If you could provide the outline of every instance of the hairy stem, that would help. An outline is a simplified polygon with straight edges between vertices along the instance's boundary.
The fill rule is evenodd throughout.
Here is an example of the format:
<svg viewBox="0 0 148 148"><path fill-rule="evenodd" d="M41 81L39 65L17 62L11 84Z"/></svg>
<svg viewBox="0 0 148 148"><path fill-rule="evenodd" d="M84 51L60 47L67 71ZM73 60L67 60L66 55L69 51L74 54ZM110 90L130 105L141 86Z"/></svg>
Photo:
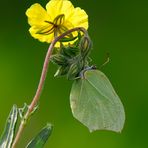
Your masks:
<svg viewBox="0 0 148 148"><path fill-rule="evenodd" d="M47 73L48 69L49 62L50 60L50 56L52 55L52 51L56 43L57 42L64 37L69 34L75 31L81 31L86 35L88 35L87 31L83 28L81 27L77 27L67 31L61 35L55 38L51 43L49 47L45 58L43 67L42 72L38 86L37 90L33 99L29 107L27 112L24 117L24 118L21 122L17 132L16 135L16 136L12 145L12 148L15 148L22 134L26 124L27 120L32 112L36 106L38 102L43 88Z"/></svg>

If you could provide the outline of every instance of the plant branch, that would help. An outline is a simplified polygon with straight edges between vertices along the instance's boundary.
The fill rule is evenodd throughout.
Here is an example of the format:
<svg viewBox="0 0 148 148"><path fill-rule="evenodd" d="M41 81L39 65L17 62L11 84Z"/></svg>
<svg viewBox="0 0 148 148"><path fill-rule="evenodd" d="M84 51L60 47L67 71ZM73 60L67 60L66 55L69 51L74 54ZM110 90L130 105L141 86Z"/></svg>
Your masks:
<svg viewBox="0 0 148 148"><path fill-rule="evenodd" d="M43 67L42 72L38 86L37 90L33 99L29 107L27 112L21 122L18 130L16 134L16 136L12 145L12 148L15 148L22 134L26 124L27 120L28 119L30 115L33 111L37 104L39 100L41 93L43 89L44 84L46 77L48 69L49 62L50 60L50 56L52 55L52 51L56 43L57 42L64 37L69 34L75 31L81 31L86 35L88 35L87 31L83 28L81 27L77 27L67 31L61 35L55 38L51 43L48 49L45 59Z"/></svg>

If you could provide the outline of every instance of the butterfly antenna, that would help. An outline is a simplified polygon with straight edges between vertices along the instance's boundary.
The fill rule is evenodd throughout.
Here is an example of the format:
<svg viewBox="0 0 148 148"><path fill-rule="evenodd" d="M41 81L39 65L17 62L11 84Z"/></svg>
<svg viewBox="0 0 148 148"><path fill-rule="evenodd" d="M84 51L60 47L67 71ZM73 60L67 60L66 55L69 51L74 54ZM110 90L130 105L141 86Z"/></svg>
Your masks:
<svg viewBox="0 0 148 148"><path fill-rule="evenodd" d="M107 52L105 61L100 67L100 69L110 62L109 52L108 54Z"/></svg>

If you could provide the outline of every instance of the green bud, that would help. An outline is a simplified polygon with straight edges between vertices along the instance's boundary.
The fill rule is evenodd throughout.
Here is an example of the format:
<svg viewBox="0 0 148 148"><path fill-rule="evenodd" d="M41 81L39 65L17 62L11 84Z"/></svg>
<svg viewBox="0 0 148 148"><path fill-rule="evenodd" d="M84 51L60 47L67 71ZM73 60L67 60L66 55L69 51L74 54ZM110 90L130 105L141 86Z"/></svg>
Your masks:
<svg viewBox="0 0 148 148"><path fill-rule="evenodd" d="M69 70L69 66L63 66L59 67L54 76L54 77L63 76L67 74Z"/></svg>
<svg viewBox="0 0 148 148"><path fill-rule="evenodd" d="M70 81L71 80L75 79L80 75L78 74L82 71L83 67L83 61L76 61L75 63L71 64L71 65L68 72L67 77Z"/></svg>
<svg viewBox="0 0 148 148"><path fill-rule="evenodd" d="M73 47L69 46L67 47L63 47L62 49L62 53L63 55L68 57L69 58L76 56L79 52L79 48L77 47Z"/></svg>
<svg viewBox="0 0 148 148"><path fill-rule="evenodd" d="M83 58L87 57L90 52L92 46L91 43L92 45L90 38L87 36L83 36L81 39L79 46L79 49L80 47L82 57L85 57Z"/></svg>
<svg viewBox="0 0 148 148"><path fill-rule="evenodd" d="M74 63L74 64L71 65L67 75L67 77L69 80L76 79L74 78L78 75L79 71L78 65Z"/></svg>
<svg viewBox="0 0 148 148"><path fill-rule="evenodd" d="M67 58L64 56L60 54L56 54L52 56L51 59L52 62L58 65L67 65Z"/></svg>

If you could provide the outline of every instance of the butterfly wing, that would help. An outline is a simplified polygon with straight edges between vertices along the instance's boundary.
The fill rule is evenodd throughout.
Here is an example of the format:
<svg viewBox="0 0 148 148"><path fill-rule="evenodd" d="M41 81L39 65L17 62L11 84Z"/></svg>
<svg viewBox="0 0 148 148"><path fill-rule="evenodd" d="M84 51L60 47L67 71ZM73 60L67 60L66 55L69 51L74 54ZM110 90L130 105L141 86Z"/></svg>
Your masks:
<svg viewBox="0 0 148 148"><path fill-rule="evenodd" d="M117 132L121 132L122 129L124 125L125 117L124 109L119 97L118 96L115 91L113 87L108 79L105 75L105 74L98 70L89 70L84 73L84 78L79 79L74 82L72 88L70 98L70 102L73 115L73 116L87 127L88 127L90 131L99 130L109 130Z"/></svg>

